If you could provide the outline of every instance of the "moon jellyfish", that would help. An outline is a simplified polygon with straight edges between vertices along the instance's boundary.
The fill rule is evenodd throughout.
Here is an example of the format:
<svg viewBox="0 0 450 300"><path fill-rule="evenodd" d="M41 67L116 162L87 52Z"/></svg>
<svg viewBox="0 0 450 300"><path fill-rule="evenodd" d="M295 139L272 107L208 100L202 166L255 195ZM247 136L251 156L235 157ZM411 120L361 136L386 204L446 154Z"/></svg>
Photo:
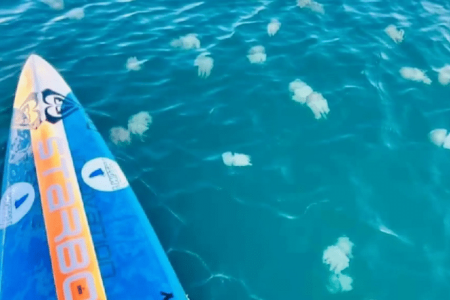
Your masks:
<svg viewBox="0 0 450 300"><path fill-rule="evenodd" d="M128 129L130 133L142 136L149 128L150 124L152 123L152 119L151 115L147 112L143 111L136 114L130 117L128 121Z"/></svg>
<svg viewBox="0 0 450 300"><path fill-rule="evenodd" d="M254 64L260 64L265 62L267 57L265 52L265 48L264 47L259 45L260 46L255 46L250 49L247 56L250 62Z"/></svg>
<svg viewBox="0 0 450 300"><path fill-rule="evenodd" d="M445 65L444 67L439 70L438 81L443 85L448 85L450 82L450 65Z"/></svg>
<svg viewBox="0 0 450 300"><path fill-rule="evenodd" d="M49 6L53 9L57 10L61 10L64 9L64 1L62 0L41 0L41 1Z"/></svg>
<svg viewBox="0 0 450 300"><path fill-rule="evenodd" d="M400 30L394 25L390 25L385 28L385 33L396 43L400 43L403 41L404 35L404 30Z"/></svg>
<svg viewBox="0 0 450 300"><path fill-rule="evenodd" d="M75 8L71 10L65 15L70 19L79 20L83 19L85 15L84 10L84 8Z"/></svg>
<svg viewBox="0 0 450 300"><path fill-rule="evenodd" d="M426 76L425 72L417 68L407 67L403 67L400 69L400 73L402 77L408 80L419 82L422 82L429 85L432 82L431 79Z"/></svg>
<svg viewBox="0 0 450 300"><path fill-rule="evenodd" d="M329 109L327 101L322 95L322 94L316 92L312 92L307 98L306 103L308 106L312 111L316 119L326 118L326 117L330 110Z"/></svg>
<svg viewBox="0 0 450 300"><path fill-rule="evenodd" d="M272 19L270 23L267 26L267 31L269 36L273 36L277 33L280 28L281 24L277 19Z"/></svg>
<svg viewBox="0 0 450 300"><path fill-rule="evenodd" d="M352 252L353 244L348 237L340 237L335 245L330 246L325 249L323 255L322 259L323 263L329 265L329 269L332 273L330 276L328 290L332 293L343 292L352 290L352 285L353 279L349 276L341 273L349 267L350 259L352 256Z"/></svg>
<svg viewBox="0 0 450 300"><path fill-rule="evenodd" d="M449 132L445 129L433 129L429 134L429 138L432 143L440 147L447 148L445 149L450 149L450 136Z"/></svg>
<svg viewBox="0 0 450 300"><path fill-rule="evenodd" d="M298 0L297 2L297 6L301 7L299 8L304 8L309 6L310 4L311 6L312 1L310 0Z"/></svg>
<svg viewBox="0 0 450 300"><path fill-rule="evenodd" d="M113 143L117 145L126 145L130 144L131 140L131 137L130 132L126 129L122 127L113 127L110 131L110 138Z"/></svg>
<svg viewBox="0 0 450 300"><path fill-rule="evenodd" d="M129 57L126 63L126 68L131 71L138 71L142 68L141 67L142 62L138 61L139 60L135 57Z"/></svg>
<svg viewBox="0 0 450 300"><path fill-rule="evenodd" d="M197 34L191 33L180 37L171 41L170 45L175 48L181 48L187 50L192 49L196 49L200 48L200 41L197 37Z"/></svg>
<svg viewBox="0 0 450 300"><path fill-rule="evenodd" d="M353 288L352 286L353 280L350 276L343 274L333 274L330 276L329 283L330 283L327 287L327 288L329 292L334 294L334 293L351 291Z"/></svg>
<svg viewBox="0 0 450 300"><path fill-rule="evenodd" d="M222 154L222 158L225 165L230 166L236 166L240 167L245 166L250 166L252 165L250 161L250 156L243 154L228 152L226 152Z"/></svg>
<svg viewBox="0 0 450 300"><path fill-rule="evenodd" d="M322 14L326 13L325 12L323 5L313 0L298 0L297 2L297 6L298 6L301 8L307 8L314 12Z"/></svg>
<svg viewBox="0 0 450 300"><path fill-rule="evenodd" d="M209 77L214 64L214 60L210 57L206 56L210 53L203 53L198 56L197 57L194 62L194 66L198 66L198 76L204 78L205 78Z"/></svg>
<svg viewBox="0 0 450 300"><path fill-rule="evenodd" d="M304 86L299 88L295 89L294 94L292 98L293 100L302 104L305 104L307 101L307 97L311 94L313 93L313 89L309 86L305 84Z"/></svg>
<svg viewBox="0 0 450 300"><path fill-rule="evenodd" d="M299 89L307 85L306 83L299 79L295 79L294 81L290 82L289 86L289 90L292 92L295 92L295 90Z"/></svg>

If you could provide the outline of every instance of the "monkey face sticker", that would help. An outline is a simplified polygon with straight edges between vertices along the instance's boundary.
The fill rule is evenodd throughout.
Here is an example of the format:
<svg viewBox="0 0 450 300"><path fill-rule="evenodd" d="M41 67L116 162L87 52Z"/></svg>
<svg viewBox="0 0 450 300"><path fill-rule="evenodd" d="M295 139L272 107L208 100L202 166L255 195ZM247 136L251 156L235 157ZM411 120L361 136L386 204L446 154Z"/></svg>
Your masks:
<svg viewBox="0 0 450 300"><path fill-rule="evenodd" d="M42 122L47 121L50 123L54 124L61 120L73 112L78 108L78 104L69 97L66 97L54 91L47 89L40 94L36 93L31 93L29 96L19 109L20 110L14 112L14 124L16 128L27 129L37 129Z"/></svg>

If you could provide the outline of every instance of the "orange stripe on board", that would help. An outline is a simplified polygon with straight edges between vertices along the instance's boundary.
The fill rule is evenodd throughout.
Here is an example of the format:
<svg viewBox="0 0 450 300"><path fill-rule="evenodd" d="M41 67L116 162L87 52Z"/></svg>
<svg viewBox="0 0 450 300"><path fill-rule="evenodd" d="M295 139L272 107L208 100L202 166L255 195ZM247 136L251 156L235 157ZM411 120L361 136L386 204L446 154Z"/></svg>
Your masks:
<svg viewBox="0 0 450 300"><path fill-rule="evenodd" d="M31 137L45 223L54 277L58 300L106 300L106 296L84 207L62 121L54 125L45 121L35 130L31 130Z"/></svg>

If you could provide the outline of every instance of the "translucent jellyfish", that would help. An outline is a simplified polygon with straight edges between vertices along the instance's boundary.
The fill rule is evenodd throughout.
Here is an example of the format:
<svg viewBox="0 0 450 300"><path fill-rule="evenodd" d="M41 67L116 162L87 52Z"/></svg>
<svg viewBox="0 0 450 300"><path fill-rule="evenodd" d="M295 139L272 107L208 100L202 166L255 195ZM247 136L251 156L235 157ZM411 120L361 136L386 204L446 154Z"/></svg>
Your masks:
<svg viewBox="0 0 450 300"><path fill-rule="evenodd" d="M126 68L131 71L139 71L141 68L141 64L144 62L137 61L139 60L135 57L129 57L126 63Z"/></svg>
<svg viewBox="0 0 450 300"><path fill-rule="evenodd" d="M422 82L429 85L432 82L431 79L426 76L425 72L417 68L407 67L402 67L400 70L402 77L408 80L419 82Z"/></svg>
<svg viewBox="0 0 450 300"><path fill-rule="evenodd" d="M301 7L299 8L304 8L309 6L310 4L311 6L312 1L310 0L298 0L297 2L297 6Z"/></svg>
<svg viewBox="0 0 450 300"><path fill-rule="evenodd" d="M330 110L329 109L328 104L326 100L322 95L322 94L316 92L312 92L307 98L306 102L308 106L312 111L316 119L326 118L326 117Z"/></svg>
<svg viewBox="0 0 450 300"><path fill-rule="evenodd" d="M329 284L327 288L332 293L343 292L352 290L352 285L353 279L349 276L341 273L349 267L350 258L352 257L352 249L354 244L351 242L349 238L344 236L339 238L336 244L328 247L324 251L322 260L325 264L329 265L329 269L332 273L330 277Z"/></svg>
<svg viewBox="0 0 450 300"><path fill-rule="evenodd" d="M292 98L293 100L302 104L305 104L307 101L307 97L311 94L313 93L313 89L309 86L308 85L304 85L303 87L295 89L294 94Z"/></svg>
<svg viewBox="0 0 450 300"><path fill-rule="evenodd" d="M222 154L222 158L225 165L230 166L236 166L240 167L245 166L250 166L252 165L250 161L250 156L243 154L228 152L226 152Z"/></svg>
<svg viewBox="0 0 450 300"><path fill-rule="evenodd" d="M198 56L197 57L194 62L194 66L198 66L198 76L201 77L206 78L210 76L212 68L213 68L214 62L213 58L206 56L210 53L205 52L207 53L203 53Z"/></svg>
<svg viewBox="0 0 450 300"><path fill-rule="evenodd" d="M110 131L110 138L113 143L117 145L126 145L130 144L131 140L131 137L130 132L126 129L122 127L113 127Z"/></svg>
<svg viewBox="0 0 450 300"><path fill-rule="evenodd" d="M404 35L404 30L400 30L394 25L390 25L385 28L385 33L396 43L400 43L403 41Z"/></svg>
<svg viewBox="0 0 450 300"><path fill-rule="evenodd" d="M185 49L187 50L192 49L196 49L200 48L200 41L197 37L197 34L195 34L191 33L184 36L182 36L177 39L172 40L170 44L171 44L172 47Z"/></svg>
<svg viewBox="0 0 450 300"><path fill-rule="evenodd" d="M352 249L354 245L350 240L348 237L343 236L343 237L338 238L338 241L336 245L340 248L343 253L349 257L352 257Z"/></svg>
<svg viewBox="0 0 450 300"><path fill-rule="evenodd" d="M253 63L260 64L265 62L267 57L265 53L265 49L263 46L259 45L260 46L255 46L250 49L247 56L250 62Z"/></svg>
<svg viewBox="0 0 450 300"><path fill-rule="evenodd" d="M311 1L311 2L308 7L309 7L310 10L317 13L324 14L325 12L325 11L322 4L319 3L314 1Z"/></svg>
<svg viewBox="0 0 450 300"><path fill-rule="evenodd" d="M449 132L445 129L434 129L428 135L431 142L436 145L443 148L450 149L450 136Z"/></svg>
<svg viewBox="0 0 450 300"><path fill-rule="evenodd" d="M75 8L71 10L65 15L70 19L79 20L83 19L85 15L84 10L84 8Z"/></svg>
<svg viewBox="0 0 450 300"><path fill-rule="evenodd" d="M267 31L269 36L273 36L277 33L280 28L281 24L277 19L272 19L270 23L267 26Z"/></svg>
<svg viewBox="0 0 450 300"><path fill-rule="evenodd" d="M444 67L439 70L438 81L443 85L448 85L450 82L450 65L445 65Z"/></svg>
<svg viewBox="0 0 450 300"><path fill-rule="evenodd" d="M327 288L330 293L347 292L352 290L353 288L352 286L353 280L350 276L343 274L331 274L329 280L329 285Z"/></svg>
<svg viewBox="0 0 450 300"><path fill-rule="evenodd" d="M341 248L336 245L332 245L332 246L327 247L323 254L323 263L329 265L329 270L335 273L340 273L344 270L349 266L350 259L344 252Z"/></svg>
<svg viewBox="0 0 450 300"><path fill-rule="evenodd" d="M323 5L313 0L298 0L297 2L297 6L299 6L301 8L307 8L314 12L322 14L324 14L325 10L324 11Z"/></svg>
<svg viewBox="0 0 450 300"><path fill-rule="evenodd" d="M296 79L289 84L289 89L291 92L295 92L295 90L299 89L307 85L306 83L299 79Z"/></svg>
<svg viewBox="0 0 450 300"><path fill-rule="evenodd" d="M142 136L149 128L151 123L152 123L152 119L151 115L147 112L146 111L142 111L130 117L128 121L128 129L130 133Z"/></svg>
<svg viewBox="0 0 450 300"><path fill-rule="evenodd" d="M57 10L61 10L64 9L64 0L41 0L41 1L49 6L53 9Z"/></svg>

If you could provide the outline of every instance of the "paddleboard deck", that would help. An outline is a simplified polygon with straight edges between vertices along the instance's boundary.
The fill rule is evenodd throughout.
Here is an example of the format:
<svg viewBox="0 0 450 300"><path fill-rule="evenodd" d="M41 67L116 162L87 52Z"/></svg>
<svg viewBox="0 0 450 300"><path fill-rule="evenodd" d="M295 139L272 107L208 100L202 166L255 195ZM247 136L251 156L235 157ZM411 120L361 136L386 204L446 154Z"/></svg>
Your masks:
<svg viewBox="0 0 450 300"><path fill-rule="evenodd" d="M118 300L154 300L187 299L180 283L159 241L125 176L103 139L66 82L50 64L37 55L31 55L26 62L21 73L14 102L10 133L6 152L0 211L0 300L42 299L75 300L107 299Z"/></svg>

